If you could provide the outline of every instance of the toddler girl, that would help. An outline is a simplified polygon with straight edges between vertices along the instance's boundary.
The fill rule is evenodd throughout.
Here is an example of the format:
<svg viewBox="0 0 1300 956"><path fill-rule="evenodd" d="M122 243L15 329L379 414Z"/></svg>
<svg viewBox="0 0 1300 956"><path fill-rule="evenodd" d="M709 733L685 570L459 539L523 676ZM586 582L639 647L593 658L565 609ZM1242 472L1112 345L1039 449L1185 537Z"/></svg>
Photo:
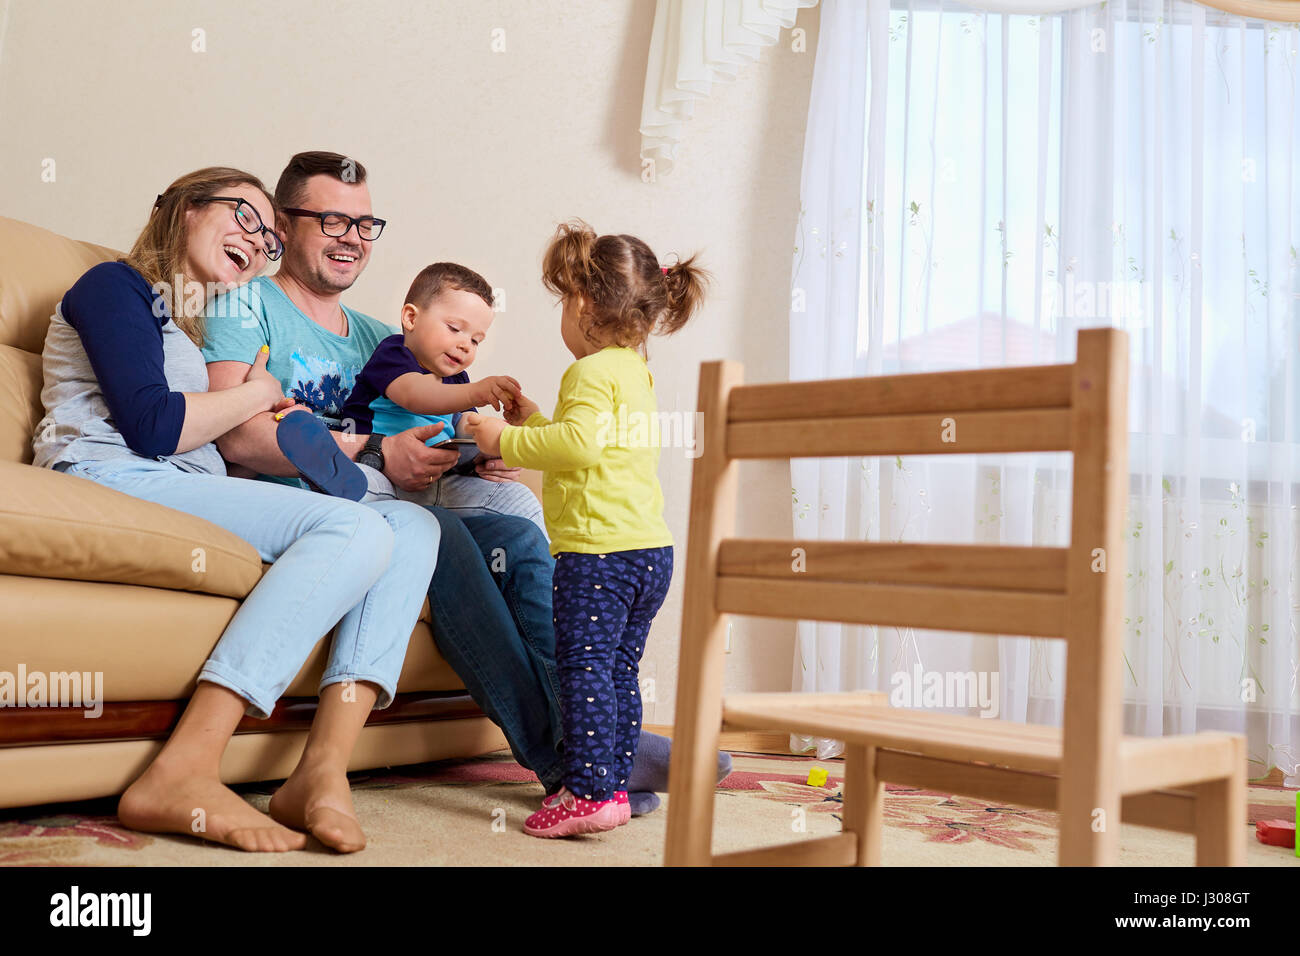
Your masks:
<svg viewBox="0 0 1300 956"><path fill-rule="evenodd" d="M543 509L555 562L553 589L556 653L563 716L564 782L525 823L525 833L546 838L610 829L631 819L626 788L642 722L637 671L652 621L668 590L673 564L672 538L662 516L663 499L657 476L659 452L653 429L628 432L615 423L636 420L658 422L652 376L646 367L645 344L650 333L669 334L679 330L699 307L707 274L694 265L694 258L662 269L647 244L629 235L598 236L586 224L576 220L559 228L544 256L543 282L562 302L561 337L576 360L563 375L553 420L542 415L536 404L521 395L505 411L507 421L466 413L465 422L483 453L501 455L507 465L543 470Z"/></svg>

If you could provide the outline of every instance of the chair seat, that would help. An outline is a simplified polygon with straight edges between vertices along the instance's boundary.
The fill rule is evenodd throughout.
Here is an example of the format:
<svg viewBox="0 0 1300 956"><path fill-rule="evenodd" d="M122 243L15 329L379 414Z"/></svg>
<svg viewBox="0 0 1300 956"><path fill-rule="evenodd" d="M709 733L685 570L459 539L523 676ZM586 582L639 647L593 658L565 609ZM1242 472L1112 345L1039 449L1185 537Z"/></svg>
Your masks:
<svg viewBox="0 0 1300 956"><path fill-rule="evenodd" d="M886 694L875 692L833 694L765 693L730 695L723 700L724 729L776 730L823 737L956 762L976 762L1015 770L1059 774L1063 757L1062 731L1059 727L890 707ZM1165 787L1186 786L1229 776L1235 761L1234 736L1226 733L1206 732L1190 735L1157 738L1122 736L1118 768L1121 793L1138 793Z"/></svg>

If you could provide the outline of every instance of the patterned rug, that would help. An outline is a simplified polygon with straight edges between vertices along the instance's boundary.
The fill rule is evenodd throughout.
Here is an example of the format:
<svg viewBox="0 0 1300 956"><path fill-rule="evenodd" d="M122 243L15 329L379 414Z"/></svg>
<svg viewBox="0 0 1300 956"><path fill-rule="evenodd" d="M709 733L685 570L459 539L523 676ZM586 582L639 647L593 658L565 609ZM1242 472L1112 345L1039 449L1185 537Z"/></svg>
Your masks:
<svg viewBox="0 0 1300 956"><path fill-rule="evenodd" d="M371 844L363 853L337 857L313 841L305 851L282 855L246 854L186 837L136 834L119 826L110 800L0 811L0 864L57 866L462 865L657 865L661 860L667 814L662 809L608 833L565 840L541 841L521 833L522 820L538 806L543 792L535 777L504 753L353 775L354 799ZM889 786L885 797L883 864L895 866L1054 865L1056 849L1055 812L1001 806L940 792ZM733 773L719 786L715 807L715 852L725 852L832 834L841 829L843 762L800 757L736 754ZM1253 839L1254 820L1294 817L1295 790L1255 782L1248 795L1248 863L1263 866L1300 866L1292 850L1264 846ZM1192 837L1126 824L1121 833L1121 865L1189 866L1195 857ZM238 788L253 805L264 810L275 785L257 784ZM820 788L807 782L811 768L827 769L830 778Z"/></svg>

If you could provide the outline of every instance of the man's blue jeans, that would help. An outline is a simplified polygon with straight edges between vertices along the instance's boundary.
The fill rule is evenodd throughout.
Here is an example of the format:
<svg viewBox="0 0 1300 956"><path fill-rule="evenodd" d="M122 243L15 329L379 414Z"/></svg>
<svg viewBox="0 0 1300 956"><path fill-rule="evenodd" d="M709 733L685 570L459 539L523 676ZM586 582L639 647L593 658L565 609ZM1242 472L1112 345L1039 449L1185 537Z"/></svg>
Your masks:
<svg viewBox="0 0 1300 956"><path fill-rule="evenodd" d="M533 522L521 517L496 514L462 517L440 507L427 507L442 526L438 557L428 592L437 646L483 711L503 730L516 761L536 774L548 792L558 788L564 774L559 747L563 727L558 700L554 627L551 596L553 564L546 538Z"/></svg>

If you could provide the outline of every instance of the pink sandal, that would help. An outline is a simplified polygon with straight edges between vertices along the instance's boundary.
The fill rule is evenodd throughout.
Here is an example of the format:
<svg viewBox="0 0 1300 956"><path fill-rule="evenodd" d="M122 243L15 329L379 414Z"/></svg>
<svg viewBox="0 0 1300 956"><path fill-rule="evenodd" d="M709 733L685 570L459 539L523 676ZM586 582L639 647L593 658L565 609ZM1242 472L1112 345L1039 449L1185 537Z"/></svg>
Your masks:
<svg viewBox="0 0 1300 956"><path fill-rule="evenodd" d="M543 800L542 809L528 817L524 825L524 831L530 835L548 838L607 831L616 828L621 821L621 813L615 799L597 801L582 799L564 788ZM630 804L627 812L630 819Z"/></svg>
<svg viewBox="0 0 1300 956"><path fill-rule="evenodd" d="M615 791L614 800L618 810L618 824L620 826L629 822L631 818L631 812L628 794L625 790Z"/></svg>

